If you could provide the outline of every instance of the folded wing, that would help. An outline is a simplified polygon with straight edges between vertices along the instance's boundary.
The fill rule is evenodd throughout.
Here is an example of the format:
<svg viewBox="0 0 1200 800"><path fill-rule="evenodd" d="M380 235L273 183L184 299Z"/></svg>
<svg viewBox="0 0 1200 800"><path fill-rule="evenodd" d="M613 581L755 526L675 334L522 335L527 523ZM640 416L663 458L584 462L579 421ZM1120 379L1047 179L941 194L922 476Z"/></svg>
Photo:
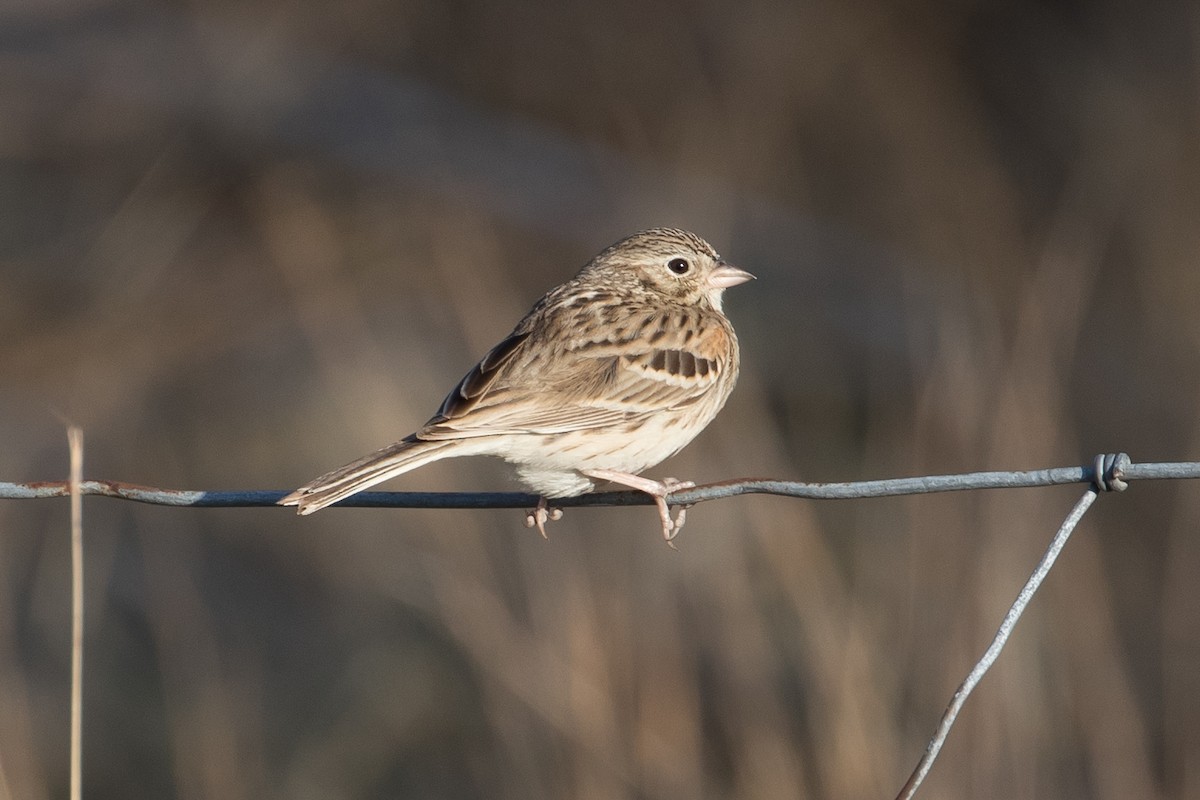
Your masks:
<svg viewBox="0 0 1200 800"><path fill-rule="evenodd" d="M420 439L433 440L515 433L552 434L619 424L643 415L694 404L724 378L737 343L725 319L699 309L683 308L666 311L648 309L640 313L624 308L620 326L594 324L594 317L575 319L565 314L558 322L578 331L595 331L592 335L559 338L557 346L549 347L523 325L484 357L448 396L437 413L417 435Z"/></svg>

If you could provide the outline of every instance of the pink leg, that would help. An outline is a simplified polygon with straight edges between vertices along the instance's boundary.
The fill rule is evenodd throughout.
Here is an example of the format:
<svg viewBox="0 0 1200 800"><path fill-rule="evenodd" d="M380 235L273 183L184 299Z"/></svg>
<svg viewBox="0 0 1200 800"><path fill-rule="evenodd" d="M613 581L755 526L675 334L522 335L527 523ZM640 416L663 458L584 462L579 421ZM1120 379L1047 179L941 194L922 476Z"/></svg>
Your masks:
<svg viewBox="0 0 1200 800"><path fill-rule="evenodd" d="M694 483L670 478L660 482L639 476L612 470L599 469L582 471L589 477L626 486L644 492L653 497L658 508L664 539L674 548L672 540L684 524L686 508L681 508L676 521L672 521L669 508L665 498L672 492L695 487Z"/></svg>

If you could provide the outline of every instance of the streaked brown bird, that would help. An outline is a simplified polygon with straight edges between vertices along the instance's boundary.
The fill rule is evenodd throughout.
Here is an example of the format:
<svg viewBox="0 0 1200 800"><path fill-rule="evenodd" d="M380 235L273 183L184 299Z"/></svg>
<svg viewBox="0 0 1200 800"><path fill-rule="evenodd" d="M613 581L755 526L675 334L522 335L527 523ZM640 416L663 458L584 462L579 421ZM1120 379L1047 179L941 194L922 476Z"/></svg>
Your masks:
<svg viewBox="0 0 1200 800"><path fill-rule="evenodd" d="M472 455L495 455L515 465L521 482L542 497L526 520L545 536L545 520L562 515L548 510L547 499L575 496L594 490L597 481L607 481L647 492L658 505L663 535L669 542L683 525L683 512L673 521L665 498L672 492L695 485L673 480L656 481L638 475L682 449L714 419L733 389L739 372L739 346L732 326L722 311L723 290L753 279L752 274L724 262L707 241L685 230L659 228L639 232L599 252L575 277L544 295L507 338L490 350L447 396L434 416L418 431L395 443L315 479L278 502L308 515L376 484L439 459Z"/></svg>

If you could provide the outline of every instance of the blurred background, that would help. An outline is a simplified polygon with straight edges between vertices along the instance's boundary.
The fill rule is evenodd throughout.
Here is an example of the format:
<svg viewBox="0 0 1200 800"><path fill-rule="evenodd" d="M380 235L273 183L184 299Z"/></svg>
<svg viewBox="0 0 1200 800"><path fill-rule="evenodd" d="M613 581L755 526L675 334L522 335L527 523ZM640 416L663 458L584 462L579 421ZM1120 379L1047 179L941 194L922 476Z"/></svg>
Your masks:
<svg viewBox="0 0 1200 800"><path fill-rule="evenodd" d="M62 415L86 429L86 476L189 489L289 489L415 429L458 378L545 292L614 240L646 226L686 226L760 278L725 299L742 341L743 379L724 413L689 449L651 473L705 481L744 476L837 480L1084 464L1097 452L1127 450L1136 462L1197 459L1200 389L1200 11L1194 3L878 2L487 2L480 0L147 3L100 0L14 0L0 11L0 480L62 480L68 468ZM89 498L85 505L87 627L83 784L88 798L854 798L895 796L945 707L1082 487L835 502L746 497L696 507L674 553L662 544L651 508L569 510L544 542L515 511L328 510L303 520L282 509L180 510ZM957 725L921 797L1200 798L1200 484L1145 483L1098 501ZM0 501L0 798L62 798L67 784L70 612L67 501ZM502 463L467 458L431 466L387 485L398 490L516 489Z"/></svg>

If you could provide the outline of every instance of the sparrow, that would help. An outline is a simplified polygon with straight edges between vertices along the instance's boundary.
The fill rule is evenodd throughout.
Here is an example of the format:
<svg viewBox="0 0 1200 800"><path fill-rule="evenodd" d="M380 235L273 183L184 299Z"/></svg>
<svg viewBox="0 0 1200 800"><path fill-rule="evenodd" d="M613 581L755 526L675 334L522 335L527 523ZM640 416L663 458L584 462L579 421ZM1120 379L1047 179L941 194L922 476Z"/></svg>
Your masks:
<svg viewBox="0 0 1200 800"><path fill-rule="evenodd" d="M525 521L545 535L545 521L561 517L561 509L550 509L548 500L585 494L605 481L643 491L655 500L664 537L669 543L683 525L683 509L673 521L666 497L696 484L668 479L658 481L639 475L685 447L716 417L734 388L739 372L739 341L721 306L724 290L755 278L749 272L726 263L706 241L684 229L656 228L636 233L602 250L571 279L546 293L505 338L488 352L448 394L435 414L418 430L399 441L319 477L278 501L280 505L297 507L300 515L310 514L386 480L440 459L476 455L496 456L514 465L520 482L541 497Z"/></svg>

